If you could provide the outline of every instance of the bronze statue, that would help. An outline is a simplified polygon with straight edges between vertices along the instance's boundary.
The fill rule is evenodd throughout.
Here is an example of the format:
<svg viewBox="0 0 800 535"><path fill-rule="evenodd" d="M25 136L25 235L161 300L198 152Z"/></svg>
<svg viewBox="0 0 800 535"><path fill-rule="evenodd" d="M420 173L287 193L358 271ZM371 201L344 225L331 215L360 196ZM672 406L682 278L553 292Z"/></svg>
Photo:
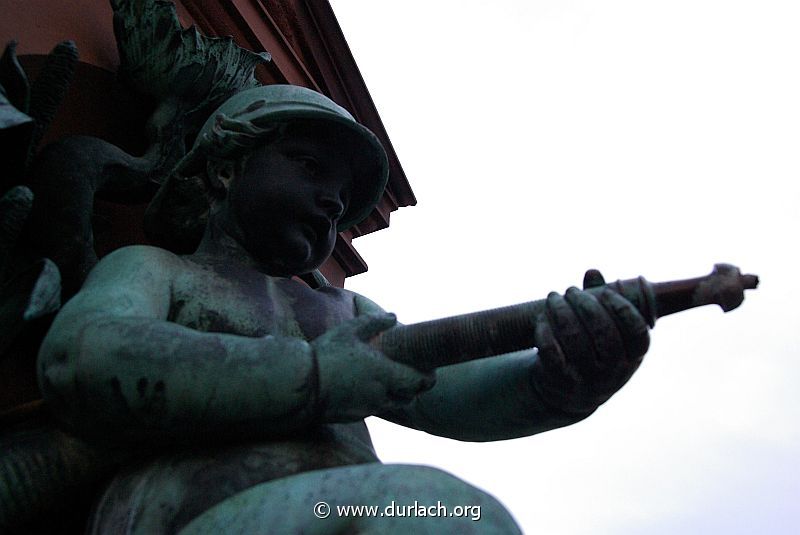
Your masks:
<svg viewBox="0 0 800 535"><path fill-rule="evenodd" d="M588 272L583 289L571 288L563 295L551 293L543 303L486 318L462 317L442 327L397 327L396 318L365 297L323 283L312 287L297 278L313 274L331 253L337 234L366 217L380 198L388 176L386 154L375 136L329 98L299 86L237 87L208 118L187 155L163 154L137 177L152 177L152 169L174 164L149 207L146 224L152 238L170 249L144 245L121 248L100 260L72 299L61 308L41 345L37 367L44 401L75 450L115 475L97 499L89 526L92 533L321 532L519 532L512 518L494 498L448 474L431 468L380 464L363 420L372 414L409 427L460 440L487 441L526 436L579 422L612 396L635 372L649 346L648 326L659 316L755 286L755 280L721 266L730 281L717 288L712 283L693 281L682 290L655 291L642 280L607 286L598 272ZM440 503L450 509L469 506L476 515L340 516L313 508L324 501L326 505Z"/></svg>

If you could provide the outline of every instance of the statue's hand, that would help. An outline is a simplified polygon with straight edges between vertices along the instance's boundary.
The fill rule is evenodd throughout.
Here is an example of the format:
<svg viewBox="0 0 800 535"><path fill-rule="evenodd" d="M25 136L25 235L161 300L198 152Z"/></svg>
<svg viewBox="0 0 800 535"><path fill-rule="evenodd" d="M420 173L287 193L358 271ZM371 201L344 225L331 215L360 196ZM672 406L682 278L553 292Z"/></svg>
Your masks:
<svg viewBox="0 0 800 535"><path fill-rule="evenodd" d="M632 304L616 292L605 290L597 296L573 287L563 296L552 292L547 298L546 312L537 320L536 335L538 358L534 366L533 381L534 385L547 404L563 411L577 414L590 412L608 399L625 384L638 367L649 345L649 336L646 321ZM595 272L592 278L587 275L586 287L597 286L604 283L599 273Z"/></svg>
<svg viewBox="0 0 800 535"><path fill-rule="evenodd" d="M407 404L417 395L433 386L435 380L433 373L422 372L394 361L368 343L370 339L397 324L394 314L366 314L345 322L326 332L311 343L317 359L319 375L319 409L323 421L332 422L354 421Z"/></svg>

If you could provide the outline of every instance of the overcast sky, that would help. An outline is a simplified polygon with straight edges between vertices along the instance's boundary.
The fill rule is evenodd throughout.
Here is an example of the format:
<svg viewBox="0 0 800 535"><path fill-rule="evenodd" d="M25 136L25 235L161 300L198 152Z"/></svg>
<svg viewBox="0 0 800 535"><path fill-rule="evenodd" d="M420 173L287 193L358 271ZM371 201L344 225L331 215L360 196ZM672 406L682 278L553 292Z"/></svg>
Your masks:
<svg viewBox="0 0 800 535"><path fill-rule="evenodd" d="M592 417L574 426L528 438L489 444L470 444L441 439L375 420L370 422L378 452L386 462L430 464L451 472L500 498L528 534L790 534L800 530L800 362L798 358L800 285L797 280L800 185L800 3L789 1L682 1L331 0L335 11L419 203L392 214L391 228L359 239L354 243L370 265L369 273L349 279L346 286L375 300L406 323L531 300L580 282L585 268L600 268L609 280L643 275L653 282L708 274L715 262L728 262L761 276L761 286L733 313L710 306L659 320L653 332L651 349L634 379Z"/></svg>

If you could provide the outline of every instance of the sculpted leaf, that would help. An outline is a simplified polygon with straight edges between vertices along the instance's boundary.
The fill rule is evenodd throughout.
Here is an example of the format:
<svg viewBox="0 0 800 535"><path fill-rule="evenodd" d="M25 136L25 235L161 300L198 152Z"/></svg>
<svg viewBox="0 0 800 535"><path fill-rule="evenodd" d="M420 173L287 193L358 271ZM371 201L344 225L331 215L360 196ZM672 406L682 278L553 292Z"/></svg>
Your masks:
<svg viewBox="0 0 800 535"><path fill-rule="evenodd" d="M265 52L257 53L241 48L230 37L220 38L203 36L194 26L185 29L181 27L173 3L155 0L140 1L126 0L113 0L114 27L120 54L120 74L139 91L161 100L175 98L185 103L187 113L209 112L233 93L259 85L253 75L256 65L270 61L270 55Z"/></svg>

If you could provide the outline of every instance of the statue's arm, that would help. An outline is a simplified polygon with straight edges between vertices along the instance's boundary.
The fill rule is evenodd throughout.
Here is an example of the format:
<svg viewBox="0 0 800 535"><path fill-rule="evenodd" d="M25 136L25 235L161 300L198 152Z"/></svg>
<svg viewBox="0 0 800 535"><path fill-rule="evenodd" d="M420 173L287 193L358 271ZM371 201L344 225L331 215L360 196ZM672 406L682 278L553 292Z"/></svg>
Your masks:
<svg viewBox="0 0 800 535"><path fill-rule="evenodd" d="M499 440L526 436L575 423L587 417L623 385L638 367L649 344L646 322L633 305L614 292L604 292L598 296L572 287L564 296L552 292L547 298L546 312L536 319L536 337L538 349L500 355L438 368L434 388L417 395L408 405L382 413L381 417L397 423L438 435L461 440L480 441ZM360 308L366 310L378 306L364 300Z"/></svg>
<svg viewBox="0 0 800 535"><path fill-rule="evenodd" d="M90 275L81 291L61 309L42 345L38 365L40 386L48 406L64 423L80 431L134 438L160 437L177 439L216 434L288 433L308 425L313 418L314 388L313 360L309 344L300 339L268 336L261 338L202 332L167 321L174 277L183 260L163 250L146 247L132 247L116 251L101 261Z"/></svg>
<svg viewBox="0 0 800 535"><path fill-rule="evenodd" d="M439 368L436 373L436 385L430 390L423 393L406 406L380 416L399 424L440 436L467 441L493 441L527 436L576 423L590 415L592 411L580 414L571 414L549 406L535 388L531 380L538 355L535 349L476 360Z"/></svg>
<svg viewBox="0 0 800 535"><path fill-rule="evenodd" d="M530 435L571 424L586 417L566 414L547 406L534 388L530 379L537 353L532 350L443 367L436 370L436 382L433 388L415 397L409 404L381 414L381 418L409 427L440 436L462 440L477 441L498 440ZM363 296L355 295L357 314L382 312L380 306Z"/></svg>

